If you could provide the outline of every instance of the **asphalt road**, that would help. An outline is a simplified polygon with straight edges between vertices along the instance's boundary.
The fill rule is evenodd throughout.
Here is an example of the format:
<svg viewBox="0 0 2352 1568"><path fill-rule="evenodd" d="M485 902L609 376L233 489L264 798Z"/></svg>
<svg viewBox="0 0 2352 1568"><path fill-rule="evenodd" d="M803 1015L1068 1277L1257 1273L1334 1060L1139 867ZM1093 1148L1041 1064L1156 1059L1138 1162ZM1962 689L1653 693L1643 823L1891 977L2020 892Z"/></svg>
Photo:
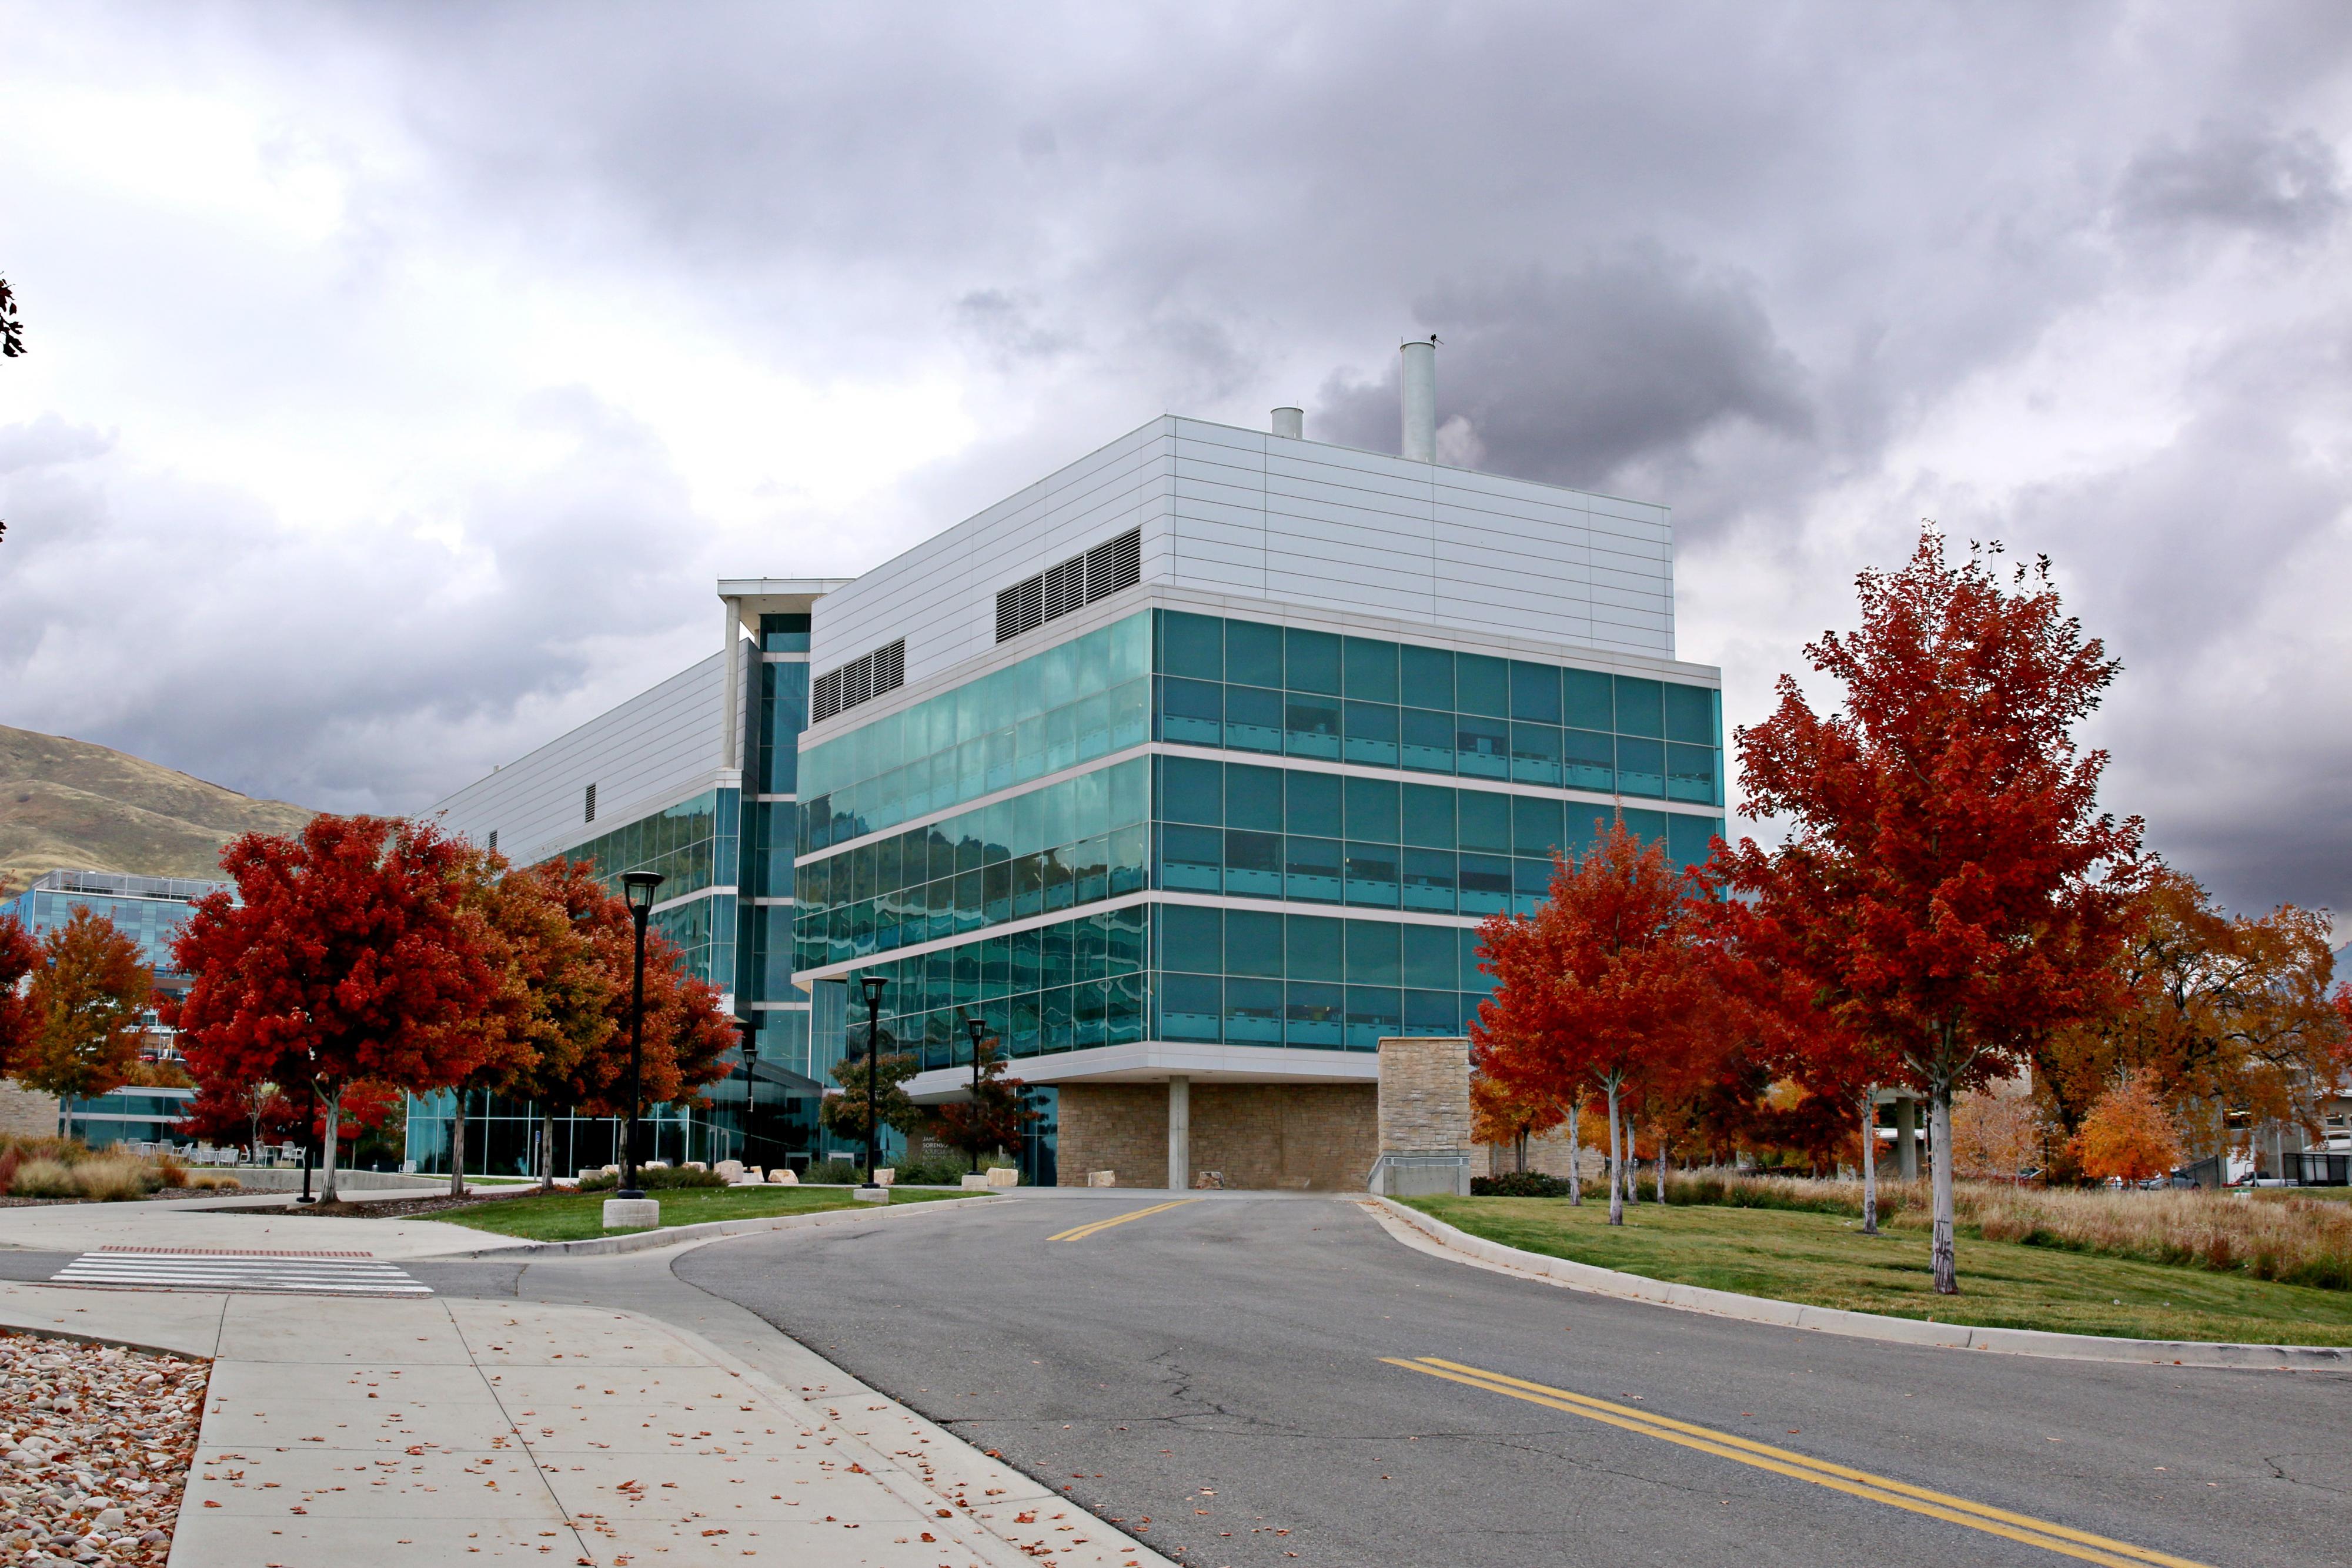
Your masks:
<svg viewBox="0 0 2352 1568"><path fill-rule="evenodd" d="M2062 1554L1890 1503L1868 1479L1840 1490L1742 1462L1721 1433L2198 1563L2352 1563L2352 1375L2124 1366L1880 1345L1596 1298L1430 1258L1395 1242L1356 1204L1330 1197L1217 1196L1061 1241L1056 1233L1166 1201L1166 1194L1034 1193L936 1225L849 1227L738 1239L682 1254L677 1277L742 1305L866 1380L1188 1563L1288 1568L1595 1564L2053 1563ZM1549 1395L1551 1406L1390 1364L1425 1356L1606 1402L1624 1416ZM1671 1441L1643 1416L1696 1424ZM2091 1561L2166 1561L2081 1546Z"/></svg>

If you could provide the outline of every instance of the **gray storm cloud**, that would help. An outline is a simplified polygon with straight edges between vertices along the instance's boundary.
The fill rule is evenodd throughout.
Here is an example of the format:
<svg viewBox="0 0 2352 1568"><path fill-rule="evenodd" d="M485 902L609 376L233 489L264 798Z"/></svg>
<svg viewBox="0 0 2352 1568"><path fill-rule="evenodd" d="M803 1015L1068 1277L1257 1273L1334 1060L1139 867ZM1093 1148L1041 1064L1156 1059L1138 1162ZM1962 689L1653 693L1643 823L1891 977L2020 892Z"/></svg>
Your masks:
<svg viewBox="0 0 2352 1568"><path fill-rule="evenodd" d="M1920 517L2056 559L2073 600L2128 666L2096 737L2116 750L2115 805L2146 812L2166 852L2239 902L2352 900L2352 634L2336 585L2352 576L2352 238L2347 238L2352 10L2317 3L2159 9L2121 4L1857 9L1844 5L1076 7L14 7L0 78L0 268L17 287L33 355L0 371L0 721L84 736L259 792L334 808L414 809L707 652L719 573L851 573L1164 410L1259 425L1269 405L1303 402L1315 437L1392 447L1397 339L1438 332L1444 456L1675 507L1684 656L1725 664L1733 720L1755 716L1804 639L1850 616L1853 571L1900 558ZM783 435L870 401L800 447Z"/></svg>

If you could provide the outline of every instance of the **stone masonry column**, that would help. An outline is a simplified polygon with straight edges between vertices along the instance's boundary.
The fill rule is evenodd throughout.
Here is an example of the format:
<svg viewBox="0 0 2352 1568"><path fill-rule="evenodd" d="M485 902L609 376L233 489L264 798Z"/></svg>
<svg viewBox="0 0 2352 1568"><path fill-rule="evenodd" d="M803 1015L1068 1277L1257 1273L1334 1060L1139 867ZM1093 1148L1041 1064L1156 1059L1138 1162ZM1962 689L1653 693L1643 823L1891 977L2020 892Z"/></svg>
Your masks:
<svg viewBox="0 0 2352 1568"><path fill-rule="evenodd" d="M1378 1127L1380 1157L1372 1176L1373 1190L1396 1197L1454 1193L1467 1197L1471 1166L1471 1133L1469 1041L1462 1037L1382 1038L1378 1054Z"/></svg>
<svg viewBox="0 0 2352 1568"><path fill-rule="evenodd" d="M1175 1190L1188 1188L1191 1184L1191 1130L1189 1077L1171 1074L1168 1087L1168 1186Z"/></svg>

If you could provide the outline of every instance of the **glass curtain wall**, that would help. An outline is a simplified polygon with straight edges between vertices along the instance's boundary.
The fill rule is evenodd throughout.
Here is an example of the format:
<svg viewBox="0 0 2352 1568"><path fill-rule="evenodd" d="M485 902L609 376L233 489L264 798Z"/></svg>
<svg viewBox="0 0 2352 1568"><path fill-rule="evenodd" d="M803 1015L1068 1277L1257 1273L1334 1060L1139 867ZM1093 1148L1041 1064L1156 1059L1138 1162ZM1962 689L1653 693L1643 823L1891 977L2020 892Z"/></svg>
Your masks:
<svg viewBox="0 0 2352 1568"><path fill-rule="evenodd" d="M466 1093L467 1175L535 1176L542 1129L535 1103L477 1091ZM646 1159L677 1164L738 1157L742 1144L739 1107L732 1113L714 1103L708 1111L661 1105L646 1108L641 1118ZM625 1122L622 1118L557 1115L555 1122L555 1171L562 1177L618 1162ZM451 1128L457 1095L446 1090L409 1102L405 1157L419 1174L449 1175Z"/></svg>
<svg viewBox="0 0 2352 1568"><path fill-rule="evenodd" d="M1296 628L1163 611L1158 616L1155 737L1181 744L1720 807L1722 800L1719 694L1710 688Z"/></svg>

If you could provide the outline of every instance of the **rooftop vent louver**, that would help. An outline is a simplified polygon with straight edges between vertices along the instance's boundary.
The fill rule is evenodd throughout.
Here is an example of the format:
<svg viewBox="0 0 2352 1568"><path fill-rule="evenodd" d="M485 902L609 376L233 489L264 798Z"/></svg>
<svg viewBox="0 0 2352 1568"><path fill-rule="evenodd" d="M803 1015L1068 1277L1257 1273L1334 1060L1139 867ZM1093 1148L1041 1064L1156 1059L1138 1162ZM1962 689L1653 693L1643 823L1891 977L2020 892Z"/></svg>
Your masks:
<svg viewBox="0 0 2352 1568"><path fill-rule="evenodd" d="M817 676L811 687L811 724L821 723L841 712L905 685L905 642L901 639L869 653L836 669Z"/></svg>
<svg viewBox="0 0 2352 1568"><path fill-rule="evenodd" d="M1000 591L997 597L996 640L1000 643L1139 582L1140 535L1137 528L1056 565L1040 574Z"/></svg>

